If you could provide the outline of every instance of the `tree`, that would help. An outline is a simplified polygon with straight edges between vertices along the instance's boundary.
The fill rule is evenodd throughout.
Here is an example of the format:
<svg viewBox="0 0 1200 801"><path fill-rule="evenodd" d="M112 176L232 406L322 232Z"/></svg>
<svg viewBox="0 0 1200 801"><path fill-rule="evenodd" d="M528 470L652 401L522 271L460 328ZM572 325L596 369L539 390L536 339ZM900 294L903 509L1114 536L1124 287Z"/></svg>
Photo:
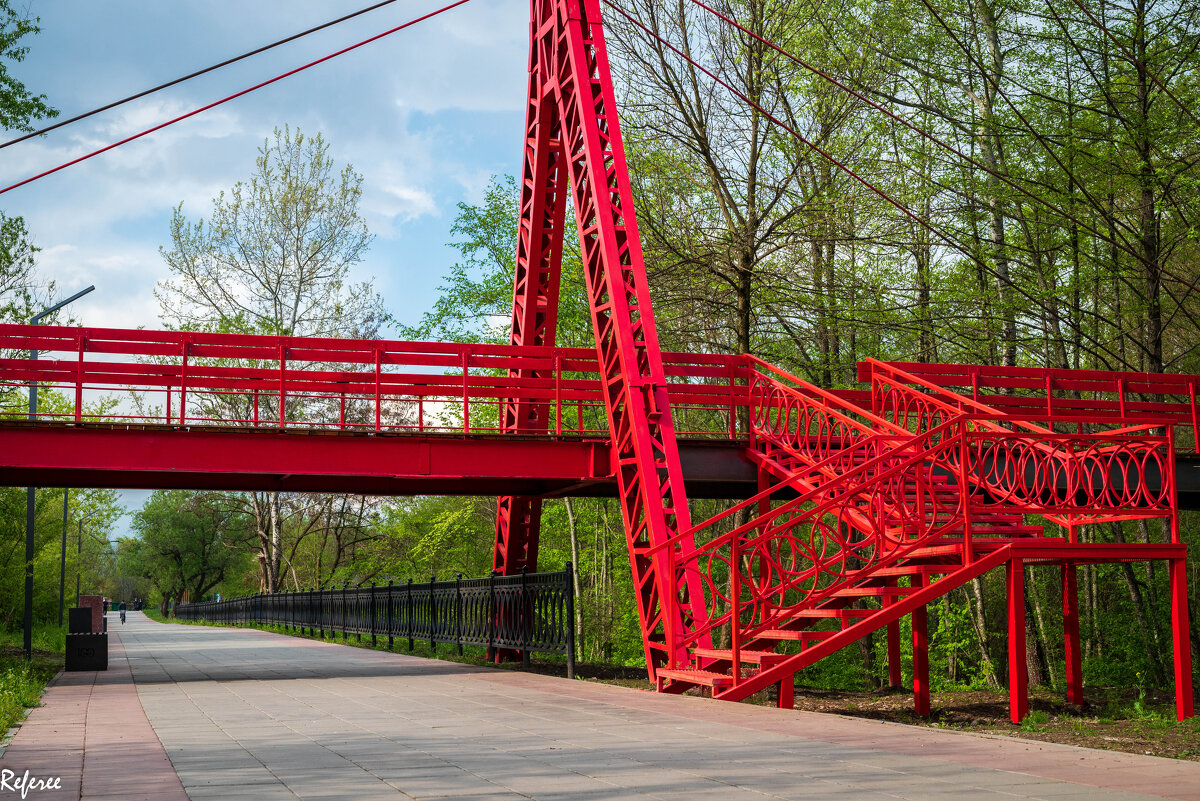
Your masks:
<svg viewBox="0 0 1200 801"><path fill-rule="evenodd" d="M451 233L457 238L449 244L461 254L440 288L439 298L416 326L402 328L403 335L414 340L508 343L511 323L520 195L514 177L493 176L479 205L460 202ZM568 212L564 225L564 242L556 345L569 347L592 347L594 342L576 235L573 210Z"/></svg>
<svg viewBox="0 0 1200 801"><path fill-rule="evenodd" d="M264 141L248 183L240 182L214 199L210 220L190 221L177 206L170 224L172 247L159 249L172 276L155 289L164 323L182 329L316 337L376 337L389 318L370 281L352 283L351 268L361 260L372 239L359 209L363 179L349 164L337 171L325 138L283 128ZM256 522L262 590L277 592L283 577L285 513L278 493L249 493L246 503ZM250 399L196 394L196 404L213 412L232 412L246 420ZM298 404L292 403L292 413L301 413Z"/></svg>
<svg viewBox="0 0 1200 801"><path fill-rule="evenodd" d="M249 183L237 182L227 197L223 191L214 201L208 224L185 217L180 203L170 223L172 249L159 248L172 276L155 290L164 322L175 327L276 335L374 337L388 317L370 282L350 283L350 269L361 260L372 239L359 210L363 179L349 164L336 173L325 138L285 128L263 142Z"/></svg>
<svg viewBox="0 0 1200 801"><path fill-rule="evenodd" d="M44 287L36 275L34 257L37 251L22 218L9 216L0 211L0 322L26 322L43 304L44 296L53 291L53 284ZM7 130L29 131L33 121L56 116L58 112L47 105L45 95L34 95L25 85L10 74L10 64L22 62L29 49L21 40L38 32L37 19L20 14L11 8L10 0L0 0L0 126Z"/></svg>
<svg viewBox="0 0 1200 801"><path fill-rule="evenodd" d="M155 491L133 518L133 528L139 538L122 540L118 553L119 567L127 575L148 579L161 594L163 608L182 597L198 600L248 564L243 547L252 522L239 507L220 494L188 491Z"/></svg>

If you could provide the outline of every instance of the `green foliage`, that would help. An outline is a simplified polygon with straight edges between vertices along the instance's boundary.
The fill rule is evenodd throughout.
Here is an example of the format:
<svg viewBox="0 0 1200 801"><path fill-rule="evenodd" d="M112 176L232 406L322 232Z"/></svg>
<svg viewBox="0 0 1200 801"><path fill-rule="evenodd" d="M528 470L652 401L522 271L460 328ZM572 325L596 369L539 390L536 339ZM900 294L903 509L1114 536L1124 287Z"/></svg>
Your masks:
<svg viewBox="0 0 1200 801"><path fill-rule="evenodd" d="M1052 717L1049 713L1043 710L1031 710L1021 722L1020 727L1022 731L1029 732L1039 732L1044 730L1044 726L1051 721Z"/></svg>
<svg viewBox="0 0 1200 801"><path fill-rule="evenodd" d="M34 94L10 73L8 64L23 61L30 47L21 40L40 31L37 26L38 18L32 18L13 9L10 0L1 0L0 5L0 126L9 130L32 130L30 123L35 120L57 116L58 112L46 104L46 96Z"/></svg>
<svg viewBox="0 0 1200 801"><path fill-rule="evenodd" d="M40 699L48 679L54 674L46 675L46 671L37 669L25 662L12 659L0 659L0 733L4 732L23 719L26 709L40 705Z"/></svg>
<svg viewBox="0 0 1200 801"><path fill-rule="evenodd" d="M511 322L520 197L515 178L507 176L492 176L480 206L460 202L451 232L456 238L449 244L460 253L460 260L451 267L432 309L415 326L401 326L402 335L408 339L466 342L508 343ZM592 344L590 313L584 286L573 213L569 213L565 222L556 344L565 346L586 347Z"/></svg>
<svg viewBox="0 0 1200 801"><path fill-rule="evenodd" d="M67 547L65 553L66 607L73 605L75 577L79 576L82 592L106 594L114 590L116 579L112 555L107 539L116 520L123 512L115 491L108 489L70 490L65 522L63 489L39 488L34 493L34 618L37 622L58 620L60 574L62 570L64 527ZM27 512L26 488L4 487L0 489L0 626L20 625L24 606L24 566ZM73 412L73 402L58 392L44 390L39 393L39 411L65 416ZM26 393L21 391L0 400L0 408L24 410ZM103 402L85 407L87 412L102 414L107 406Z"/></svg>
<svg viewBox="0 0 1200 801"><path fill-rule="evenodd" d="M186 491L156 491L134 517L133 528L139 537L122 539L117 553L122 573L147 579L159 594L164 604L185 596L197 601L245 567L249 558L245 545L250 524L243 513L221 494Z"/></svg>

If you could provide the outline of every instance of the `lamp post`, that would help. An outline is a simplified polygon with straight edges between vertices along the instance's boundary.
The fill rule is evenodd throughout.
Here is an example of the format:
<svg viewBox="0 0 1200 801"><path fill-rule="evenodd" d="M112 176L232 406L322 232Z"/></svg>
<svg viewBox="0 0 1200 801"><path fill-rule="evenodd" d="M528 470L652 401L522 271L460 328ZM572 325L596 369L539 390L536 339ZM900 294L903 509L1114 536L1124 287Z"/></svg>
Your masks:
<svg viewBox="0 0 1200 801"><path fill-rule="evenodd" d="M25 559L24 606L24 633L23 642L26 660L32 660L33 597L33 562L35 554L35 491L34 487L27 487L27 523ZM93 285L46 309L33 317L29 323L37 326L43 318L94 290ZM35 380L30 380L28 420L37 421L37 385ZM38 359L38 350L30 349L30 360Z"/></svg>
<svg viewBox="0 0 1200 801"><path fill-rule="evenodd" d="M60 556L60 583L58 624L60 629L63 625L65 586L65 554L67 543L67 534L69 507L69 488L64 488L64 496L63 519L62 534Z"/></svg>
<svg viewBox="0 0 1200 801"><path fill-rule="evenodd" d="M78 520L77 562L76 600L75 604L77 608L79 604L81 582L81 574L82 562L81 558L82 540L82 533L83 519Z"/></svg>

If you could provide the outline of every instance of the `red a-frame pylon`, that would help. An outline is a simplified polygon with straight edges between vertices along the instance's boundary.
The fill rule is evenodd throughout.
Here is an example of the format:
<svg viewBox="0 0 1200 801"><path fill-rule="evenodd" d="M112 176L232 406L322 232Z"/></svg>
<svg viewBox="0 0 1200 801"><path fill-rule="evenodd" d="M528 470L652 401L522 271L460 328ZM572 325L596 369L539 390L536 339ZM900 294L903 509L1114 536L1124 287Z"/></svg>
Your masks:
<svg viewBox="0 0 1200 801"><path fill-rule="evenodd" d="M604 383L604 401L616 460L622 514L628 542L648 665L664 664L675 632L701 596L695 580L680 582L667 549L651 550L691 525L643 260L597 0L532 0L528 96L511 337L514 346L554 345L568 186L572 195L597 352ZM494 569L505 575L536 568L541 506L540 498L501 497L497 515ZM508 431L546 432L550 407L522 400L505 404L503 426ZM512 377L539 378L538 371L513 371ZM681 603L662 604L662 596L675 593Z"/></svg>

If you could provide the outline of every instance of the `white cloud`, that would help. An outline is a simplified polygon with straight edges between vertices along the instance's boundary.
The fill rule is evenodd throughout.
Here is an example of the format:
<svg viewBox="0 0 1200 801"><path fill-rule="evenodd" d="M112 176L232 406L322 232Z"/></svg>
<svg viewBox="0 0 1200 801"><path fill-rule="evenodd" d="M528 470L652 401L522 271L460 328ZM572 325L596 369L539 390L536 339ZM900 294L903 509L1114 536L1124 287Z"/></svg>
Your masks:
<svg viewBox="0 0 1200 801"><path fill-rule="evenodd" d="M156 249L167 242L170 213L181 201L189 218L207 217L214 196L250 175L258 146L274 127L286 124L325 134L337 163L351 163L366 178L362 210L378 238L363 265L364 277L376 272L379 287L401 317L410 318L430 302L431 294L455 255L444 248L456 201L478 202L492 173L518 171L525 81L527 23L524 8L503 0L478 1L0 197L0 209L24 216L41 247L39 271L63 287L96 283L97 291L79 311L85 324L119 327L158 326L153 285L167 274ZM33 0L32 13L42 16L42 28L17 76L71 115L361 7L355 0L189 0L147 5L137 0ZM0 179L5 185L159 123L433 9L434 4L398 4L141 101L6 150L0 162Z"/></svg>

